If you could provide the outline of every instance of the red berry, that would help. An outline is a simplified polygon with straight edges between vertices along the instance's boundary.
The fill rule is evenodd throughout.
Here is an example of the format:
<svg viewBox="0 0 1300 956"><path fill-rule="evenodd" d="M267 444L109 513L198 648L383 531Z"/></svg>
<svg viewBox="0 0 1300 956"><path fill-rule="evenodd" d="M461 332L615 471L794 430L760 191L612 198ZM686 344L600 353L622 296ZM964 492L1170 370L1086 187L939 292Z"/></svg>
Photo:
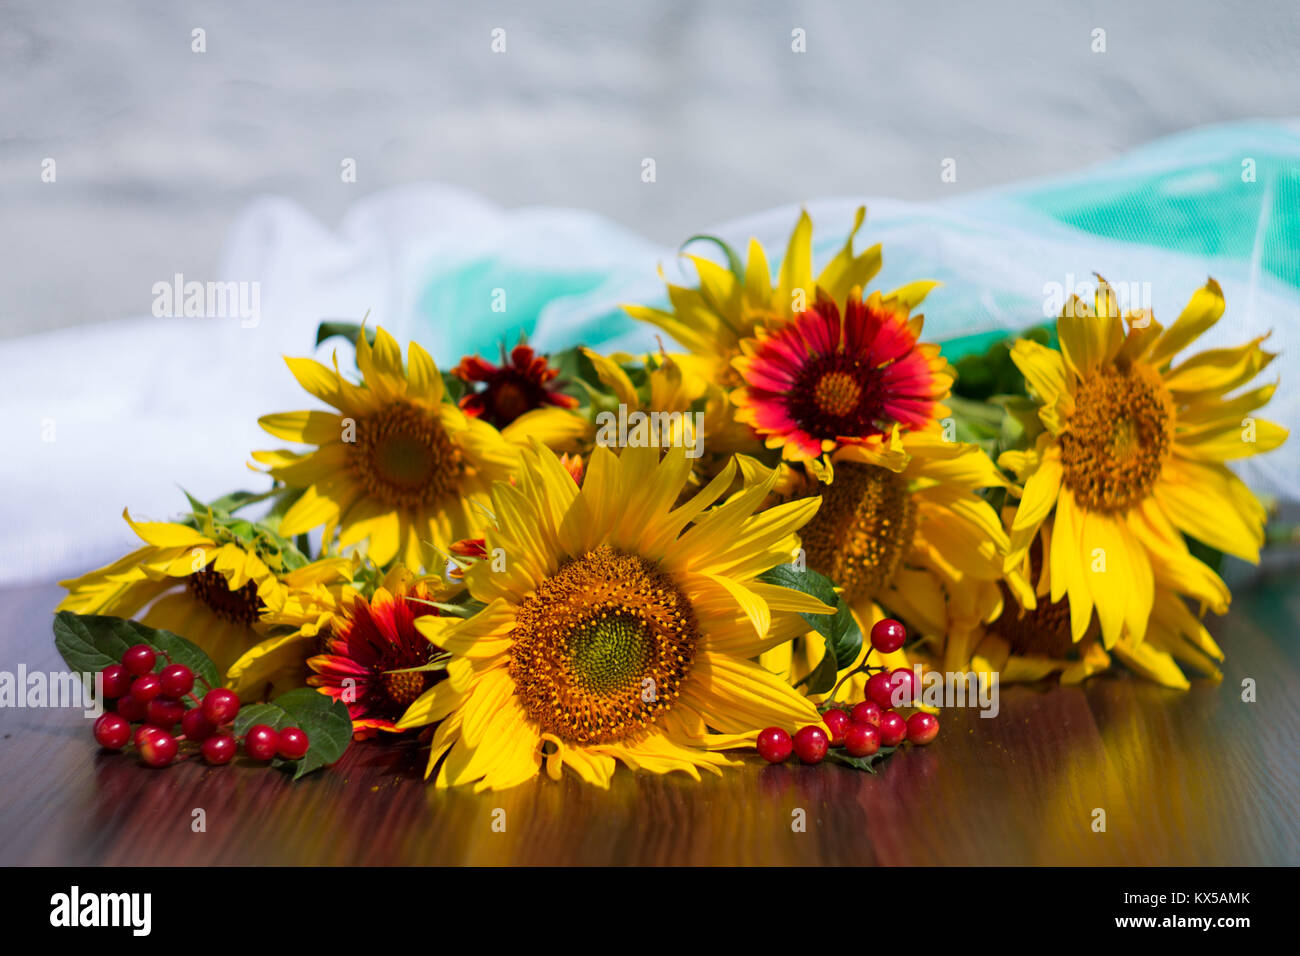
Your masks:
<svg viewBox="0 0 1300 956"><path fill-rule="evenodd" d="M161 728L151 724L141 724L135 731L133 737L133 742L138 750L146 739L155 734L167 732Z"/></svg>
<svg viewBox="0 0 1300 956"><path fill-rule="evenodd" d="M828 731L831 746L838 746L842 744L844 739L844 734L851 722L848 714L843 709L835 708L825 712L822 716Z"/></svg>
<svg viewBox="0 0 1300 956"><path fill-rule="evenodd" d="M845 735L845 749L850 756L857 757L869 756L877 752L881 744L880 730L874 724L854 722L847 728Z"/></svg>
<svg viewBox="0 0 1300 956"><path fill-rule="evenodd" d="M238 712L240 704L237 695L233 692L224 688L216 688L209 691L203 699L202 708L205 715L211 723L219 727L232 721Z"/></svg>
<svg viewBox="0 0 1300 956"><path fill-rule="evenodd" d="M190 692L194 685L194 674L188 667L182 664L170 664L162 669L159 675L162 685L163 693L174 698L181 698Z"/></svg>
<svg viewBox="0 0 1300 956"><path fill-rule="evenodd" d="M917 683L915 672L908 668L898 668L890 672L891 701L894 706L911 706L915 696Z"/></svg>
<svg viewBox="0 0 1300 956"><path fill-rule="evenodd" d="M934 715L919 711L907 717L906 726L906 734L909 741L919 745L925 745L933 741L939 732L939 722Z"/></svg>
<svg viewBox="0 0 1300 956"><path fill-rule="evenodd" d="M869 724L878 728L882 711L881 707L872 700L864 700L853 707L850 713L850 718L853 723Z"/></svg>
<svg viewBox="0 0 1300 956"><path fill-rule="evenodd" d="M129 693L117 700L116 707L116 713L131 723L144 720L146 715L146 702L139 700Z"/></svg>
<svg viewBox="0 0 1300 956"><path fill-rule="evenodd" d="M279 730L277 753L283 758L293 760L301 759L307 752L309 748L309 740L304 731L296 727L287 727Z"/></svg>
<svg viewBox="0 0 1300 956"><path fill-rule="evenodd" d="M129 722L121 716L115 713L104 713L95 722L93 729L94 737L99 744L106 749L115 751L120 750L127 744L131 736L131 728Z"/></svg>
<svg viewBox="0 0 1300 956"><path fill-rule="evenodd" d="M187 739L195 741L204 741L216 733L216 728L206 716L200 706L186 711L181 719L182 732Z"/></svg>
<svg viewBox="0 0 1300 956"><path fill-rule="evenodd" d="M258 724L250 728L245 737L244 746L246 754L253 759L261 761L269 761L275 756L278 744L278 734L273 728L264 724Z"/></svg>
<svg viewBox="0 0 1300 956"><path fill-rule="evenodd" d="M120 698L128 693L131 683L131 675L122 664L110 664L101 671L103 678L103 696L110 699Z"/></svg>
<svg viewBox="0 0 1300 956"><path fill-rule="evenodd" d="M894 711L890 710L882 714L879 728L880 742L882 746L895 747L902 743L907 734L907 724L901 715Z"/></svg>
<svg viewBox="0 0 1300 956"><path fill-rule="evenodd" d="M792 751L792 742L789 733L778 727L769 727L762 731L758 736L756 744L759 755L769 763L780 763L788 759Z"/></svg>
<svg viewBox="0 0 1300 956"><path fill-rule="evenodd" d="M865 690L867 699L873 702L883 711L892 708L890 674L884 670L871 675L866 684Z"/></svg>
<svg viewBox="0 0 1300 956"><path fill-rule="evenodd" d="M139 750L141 758L148 766L157 768L167 766L173 762L178 752L178 745L176 739L164 731L158 730L146 736L139 744Z"/></svg>
<svg viewBox="0 0 1300 956"><path fill-rule="evenodd" d="M871 644L878 651L885 654L894 652L900 649L905 642L907 634L903 625L896 620L887 618L875 623L871 630Z"/></svg>
<svg viewBox="0 0 1300 956"><path fill-rule="evenodd" d="M150 673L136 678L131 686L130 695L146 703L159 696L162 692L162 686L160 678L154 674Z"/></svg>
<svg viewBox="0 0 1300 956"><path fill-rule="evenodd" d="M237 744L235 737L230 734L221 734L210 736L202 742L201 752L206 762L213 765L221 765L228 764L236 754Z"/></svg>
<svg viewBox="0 0 1300 956"><path fill-rule="evenodd" d="M160 696L149 701L146 707L146 719L149 723L169 730L182 720L186 712L184 705L172 698Z"/></svg>
<svg viewBox="0 0 1300 956"><path fill-rule="evenodd" d="M139 676L152 672L156 662L156 655L153 649L145 644L136 644L123 653L122 664L130 674Z"/></svg>
<svg viewBox="0 0 1300 956"><path fill-rule="evenodd" d="M793 738L793 750L803 764L818 764L825 758L829 748L829 739L825 730L817 725L808 725L797 731Z"/></svg>

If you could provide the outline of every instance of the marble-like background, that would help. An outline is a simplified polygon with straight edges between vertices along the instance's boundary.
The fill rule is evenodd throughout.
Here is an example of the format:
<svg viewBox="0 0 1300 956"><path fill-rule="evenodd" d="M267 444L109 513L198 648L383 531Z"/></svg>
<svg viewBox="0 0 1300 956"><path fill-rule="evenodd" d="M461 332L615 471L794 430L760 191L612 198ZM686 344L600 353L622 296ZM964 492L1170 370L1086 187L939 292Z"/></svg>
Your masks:
<svg viewBox="0 0 1300 956"><path fill-rule="evenodd" d="M1086 165L1173 131L1222 120L1295 115L1300 98L1300 9L1293 0L1245 3L1166 0L1059 3L1019 0L978 3L854 2L498 2L138 2L2 0L0 21L0 337L149 312L152 283L176 274L212 275L230 224L250 200L265 193L287 196L329 225L356 199L413 180L463 185L507 206L569 206L594 210L665 246L709 225L784 203L840 194L927 199ZM643 157L657 160L656 189L639 182ZM958 182L940 183L943 158L958 159ZM358 182L342 183L339 163L356 159ZM490 33L504 27L508 52L492 54ZM807 53L791 53L793 28L806 30ZM207 52L191 53L191 30L205 29ZM56 160L57 182L41 182L42 160ZM1095 28L1106 30L1106 53L1091 52Z"/></svg>

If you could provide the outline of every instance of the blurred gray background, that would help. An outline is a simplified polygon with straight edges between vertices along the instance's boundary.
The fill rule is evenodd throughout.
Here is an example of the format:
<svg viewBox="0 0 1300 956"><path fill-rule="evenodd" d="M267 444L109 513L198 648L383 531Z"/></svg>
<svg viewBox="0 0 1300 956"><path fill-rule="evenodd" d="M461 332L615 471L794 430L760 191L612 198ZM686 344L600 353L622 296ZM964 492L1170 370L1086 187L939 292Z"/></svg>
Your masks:
<svg viewBox="0 0 1300 956"><path fill-rule="evenodd" d="M149 312L152 284L173 274L213 275L229 225L251 197L284 194L332 227L349 203L379 189L419 180L455 182L506 206L553 205L589 208L663 244L676 243L703 227L783 203L847 193L925 199L1078 167L1176 130L1215 121L1293 115L1300 109L1300 6L1293 0L1245 3L1174 0L1071 3L763 2L343 2L116 3L2 0L0 24L0 337ZM642 157L657 160L658 189L639 182ZM959 182L940 182L942 158L958 158ZM348 156L357 162L357 183L342 183L339 164ZM506 54L491 52L491 31L506 30ZM807 53L792 53L791 31L805 30ZM206 53L191 52L194 28L206 30ZM56 182L40 180L45 158L56 160ZM1106 53L1092 52L1096 28L1106 30Z"/></svg>

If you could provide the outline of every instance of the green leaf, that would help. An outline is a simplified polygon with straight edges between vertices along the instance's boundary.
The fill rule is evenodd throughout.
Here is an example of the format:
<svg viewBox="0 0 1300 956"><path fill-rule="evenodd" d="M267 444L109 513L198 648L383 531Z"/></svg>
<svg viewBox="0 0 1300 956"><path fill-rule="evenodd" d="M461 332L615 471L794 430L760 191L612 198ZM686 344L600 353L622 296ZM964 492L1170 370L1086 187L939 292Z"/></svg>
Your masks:
<svg viewBox="0 0 1300 956"><path fill-rule="evenodd" d="M261 502L279 493L281 489L274 487L264 492L258 493L242 490L229 493L212 501L208 505L213 511L226 514L231 514L249 505Z"/></svg>
<svg viewBox="0 0 1300 956"><path fill-rule="evenodd" d="M824 637L829 652L833 654L836 670L850 666L857 658L863 646L863 635L849 606L828 578L810 569L800 570L790 564L781 564L759 576L765 583L786 587L809 595L836 609L834 615L801 614L811 627ZM827 687L813 692L820 693L831 688Z"/></svg>
<svg viewBox="0 0 1300 956"><path fill-rule="evenodd" d="M294 778L299 778L319 768L333 764L342 757L352 739L353 728L347 705L310 688L301 688L282 695L275 701L290 717L294 725L298 726L307 734L310 745L307 754L296 763Z"/></svg>
<svg viewBox="0 0 1300 956"><path fill-rule="evenodd" d="M442 379L447 400L454 404L459 403L460 399L468 393L470 386L450 371L441 371L440 374Z"/></svg>
<svg viewBox="0 0 1300 956"><path fill-rule="evenodd" d="M1225 554L1209 545L1188 535L1184 535L1185 541L1192 556L1199 560L1217 574L1221 573Z"/></svg>
<svg viewBox="0 0 1300 956"><path fill-rule="evenodd" d="M247 705L241 708L234 723L235 736L242 738L253 725L264 724L278 730L291 726L299 727L307 736L310 745L307 754L299 760L291 761L278 758L273 762L276 767L293 772L296 779L337 761L347 749L352 737L352 722L346 705L311 688L299 688L286 693L269 703Z"/></svg>
<svg viewBox="0 0 1300 956"><path fill-rule="evenodd" d="M712 243L719 247L727 259L728 269L736 279L739 284L743 287L745 279L745 268L738 254L728 243L718 237L705 234L696 234L685 240L678 251L683 251L691 242L703 241Z"/></svg>
<svg viewBox="0 0 1300 956"><path fill-rule="evenodd" d="M336 320L326 320L319 323L317 332L316 341L317 346L334 337L342 337L355 344L362 329L362 324ZM376 336L376 329L367 327L366 332L367 342L373 346Z"/></svg>
<svg viewBox="0 0 1300 956"><path fill-rule="evenodd" d="M820 662L810 673L800 680L795 682L794 686L806 685L808 693L817 694L827 693L834 688L838 672L836 659L834 655L828 652L824 654Z"/></svg>
<svg viewBox="0 0 1300 956"><path fill-rule="evenodd" d="M581 402L590 405L596 404L600 397L610 393L609 388L601 381L593 363L583 352L580 345L548 355L548 361L552 367L558 369L560 374L556 382L562 382L561 391L576 398Z"/></svg>
<svg viewBox="0 0 1300 956"><path fill-rule="evenodd" d="M287 715L281 708L274 704L266 703L242 704L233 723L233 732L236 737L242 739L254 725L263 724L279 729L284 726L289 726Z"/></svg>
<svg viewBox="0 0 1300 956"><path fill-rule="evenodd" d="M840 599L832 582L823 575L810 569L800 569L789 563L782 563L759 575L759 579L766 583L791 589L814 597L828 605L835 606ZM812 623L811 618L824 615L803 615Z"/></svg>
<svg viewBox="0 0 1300 956"><path fill-rule="evenodd" d="M827 752L826 759L830 761L862 771L872 773L876 772L874 765L882 761L898 748L882 747L875 754L865 757L853 757L843 750L833 748Z"/></svg>
<svg viewBox="0 0 1300 956"><path fill-rule="evenodd" d="M67 610L56 613L53 625L56 647L70 670L81 672L96 672L111 664L120 663L123 653L134 644L145 643L159 653L155 671L159 671L170 662L184 664L194 672L197 679L195 695L201 697L206 689L221 686L221 678L215 665L202 649L181 637L168 631L148 627L135 621L110 616L80 615ZM187 705L194 706L194 700L186 698Z"/></svg>

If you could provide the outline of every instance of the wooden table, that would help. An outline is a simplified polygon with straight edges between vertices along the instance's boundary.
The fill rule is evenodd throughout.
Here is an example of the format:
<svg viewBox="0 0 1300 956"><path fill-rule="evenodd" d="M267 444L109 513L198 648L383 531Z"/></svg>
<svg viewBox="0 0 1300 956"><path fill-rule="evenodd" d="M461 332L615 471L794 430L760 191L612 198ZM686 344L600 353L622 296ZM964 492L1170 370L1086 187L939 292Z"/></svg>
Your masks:
<svg viewBox="0 0 1300 956"><path fill-rule="evenodd" d="M1222 684L1199 682L1187 693L1169 692L1124 675L1095 680L1082 688L1004 688L998 718L982 719L972 710L947 710L940 739L928 749L903 750L873 776L835 767L768 767L758 762L698 785L683 776L641 776L620 770L609 792L545 778L505 793L439 792L422 782L423 754L412 744L353 746L336 767L294 784L281 773L249 766L206 767L194 762L155 772L126 755L100 755L78 710L0 709L0 863L96 865L291 864L1300 864L1300 786L1297 621L1300 603L1293 576L1277 575L1238 595L1231 615L1211 625L1229 656ZM61 592L43 586L0 591L0 670L62 668L52 643L49 615ZM1241 681L1250 676L1258 684L1258 703L1241 702ZM206 833L191 830L194 809L206 811ZM793 812L806 810L807 832L792 832ZM1106 810L1106 832L1091 829L1095 808ZM505 810L505 833L492 830L495 810Z"/></svg>

